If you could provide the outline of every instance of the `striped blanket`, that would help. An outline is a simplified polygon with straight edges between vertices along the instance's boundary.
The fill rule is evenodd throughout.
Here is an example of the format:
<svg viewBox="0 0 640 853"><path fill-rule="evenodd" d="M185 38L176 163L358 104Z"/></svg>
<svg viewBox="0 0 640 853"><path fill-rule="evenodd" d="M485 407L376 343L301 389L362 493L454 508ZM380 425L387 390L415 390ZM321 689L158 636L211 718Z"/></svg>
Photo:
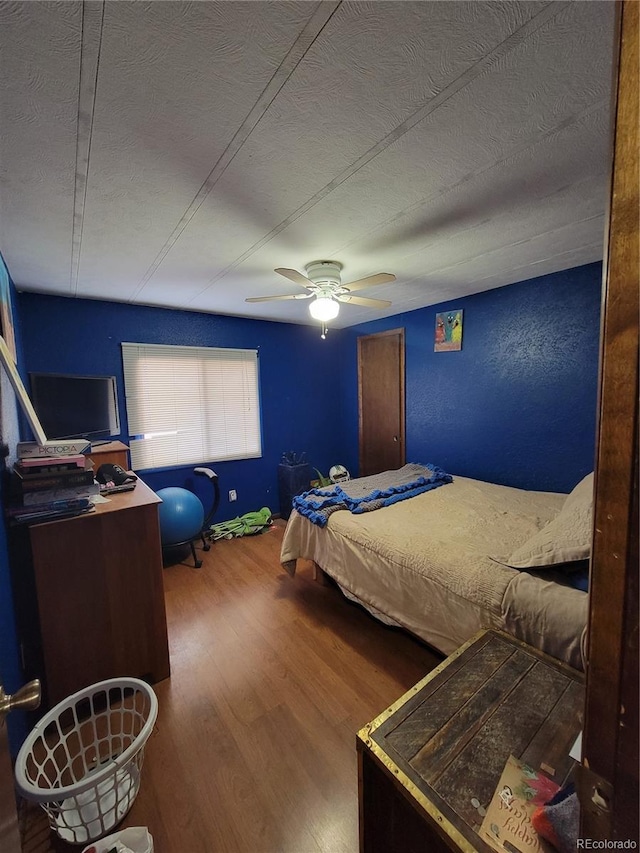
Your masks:
<svg viewBox="0 0 640 853"><path fill-rule="evenodd" d="M430 464L409 463L402 468L344 482L327 488L313 489L295 497L292 503L295 510L320 527L326 526L329 517L334 511L347 510L355 514L371 511L401 501L451 482L453 478L437 466Z"/></svg>

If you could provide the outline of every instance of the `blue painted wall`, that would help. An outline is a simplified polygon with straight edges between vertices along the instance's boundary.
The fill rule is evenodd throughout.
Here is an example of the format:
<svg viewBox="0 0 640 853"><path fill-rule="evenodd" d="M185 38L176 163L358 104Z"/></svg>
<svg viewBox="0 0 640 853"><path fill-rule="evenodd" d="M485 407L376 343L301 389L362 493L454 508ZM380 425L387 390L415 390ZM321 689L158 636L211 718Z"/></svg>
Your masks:
<svg viewBox="0 0 640 853"><path fill-rule="evenodd" d="M406 345L406 440L408 461L432 461L452 473L523 488L567 492L594 466L601 285L601 263L596 263L354 327L348 331L355 337L404 326ZM434 353L435 313L461 308L464 312L462 351ZM351 387L345 389L344 409L357 414L355 341L345 372L353 377ZM353 470L357 470L357 428L348 430L345 454Z"/></svg>
<svg viewBox="0 0 640 853"><path fill-rule="evenodd" d="M321 341L318 328L124 304L23 293L19 295L27 370L117 376L122 441L128 442L121 349L121 341L259 349L263 444L263 458L212 464L220 479L222 501L216 519L221 521L266 506L278 512L277 467L284 451L306 452L308 461L324 472L340 457L341 435L338 426L346 416L340 407L341 394L335 392L335 380L341 381L341 366L351 341L347 332L332 331L326 341ZM206 508L211 500L207 481L192 475L193 467L143 471L143 478L154 490L173 485L190 488L201 497ZM228 490L237 490L238 502L228 503Z"/></svg>
<svg viewBox="0 0 640 853"><path fill-rule="evenodd" d="M127 441L120 345L124 341L259 348L263 410L264 458L215 464L224 494L219 520L266 505L277 508L277 464L284 449L305 450L311 463L324 471L339 461L355 474L358 469L358 430L356 336L404 326L406 338L406 409L407 459L432 461L458 474L519 487L568 492L594 465L601 271L599 263L515 284L332 333L322 342L316 328L94 301L19 294L27 369L117 375L123 437ZM433 353L435 313L455 308L464 309L463 349L459 352ZM208 500L205 481L194 481L190 468L145 472L145 479L156 489L169 485L188 486ZM238 490L239 502L229 505L225 496L230 488ZM59 340L68 341L68 349L59 347Z"/></svg>

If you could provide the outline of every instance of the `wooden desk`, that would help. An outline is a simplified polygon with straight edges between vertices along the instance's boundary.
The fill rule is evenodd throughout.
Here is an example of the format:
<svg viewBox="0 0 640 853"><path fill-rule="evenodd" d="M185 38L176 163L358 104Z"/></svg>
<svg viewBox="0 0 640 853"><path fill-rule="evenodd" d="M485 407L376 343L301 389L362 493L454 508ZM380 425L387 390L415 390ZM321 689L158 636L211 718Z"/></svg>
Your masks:
<svg viewBox="0 0 640 853"><path fill-rule="evenodd" d="M135 490L110 495L109 503L97 505L95 511L87 515L35 525L28 529L37 602L42 649L46 703L50 707L77 690L102 679L127 675L155 682L169 676L170 672L158 512L159 497L139 478Z"/></svg>
<svg viewBox="0 0 640 853"><path fill-rule="evenodd" d="M568 753L581 727L584 699L583 674L500 632L488 631L463 646L357 735L359 777L360 849L363 853L387 853L392 850L414 853L454 851L491 853L491 848L476 834L483 819L474 802L487 807L510 753L545 773L561 786L574 763Z"/></svg>

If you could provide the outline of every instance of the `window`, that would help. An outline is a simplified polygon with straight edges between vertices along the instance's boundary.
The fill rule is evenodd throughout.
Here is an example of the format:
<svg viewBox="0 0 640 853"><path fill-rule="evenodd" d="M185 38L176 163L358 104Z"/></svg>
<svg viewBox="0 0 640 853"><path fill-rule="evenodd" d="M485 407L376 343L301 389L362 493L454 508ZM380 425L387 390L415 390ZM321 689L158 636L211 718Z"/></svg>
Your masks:
<svg viewBox="0 0 640 853"><path fill-rule="evenodd" d="M257 351L249 350L122 343L126 401L132 466L138 469L260 457L262 453L261 442Z"/></svg>

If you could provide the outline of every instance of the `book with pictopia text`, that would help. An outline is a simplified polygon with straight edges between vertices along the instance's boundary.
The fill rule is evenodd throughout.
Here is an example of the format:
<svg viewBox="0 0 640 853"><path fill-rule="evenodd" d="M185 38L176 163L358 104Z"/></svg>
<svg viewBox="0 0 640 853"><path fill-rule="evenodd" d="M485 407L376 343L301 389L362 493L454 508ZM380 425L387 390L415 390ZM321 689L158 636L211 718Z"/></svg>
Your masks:
<svg viewBox="0 0 640 853"><path fill-rule="evenodd" d="M532 815L537 808L550 800L559 789L558 785L546 776L511 755L506 764L486 812L479 833L484 840L501 853L555 853L554 848L538 835L531 822Z"/></svg>
<svg viewBox="0 0 640 853"><path fill-rule="evenodd" d="M82 439L50 440L43 444L34 441L30 442L19 442L17 445L17 456L21 459L25 459L37 457L55 457L89 453L91 450L91 444L88 440Z"/></svg>

